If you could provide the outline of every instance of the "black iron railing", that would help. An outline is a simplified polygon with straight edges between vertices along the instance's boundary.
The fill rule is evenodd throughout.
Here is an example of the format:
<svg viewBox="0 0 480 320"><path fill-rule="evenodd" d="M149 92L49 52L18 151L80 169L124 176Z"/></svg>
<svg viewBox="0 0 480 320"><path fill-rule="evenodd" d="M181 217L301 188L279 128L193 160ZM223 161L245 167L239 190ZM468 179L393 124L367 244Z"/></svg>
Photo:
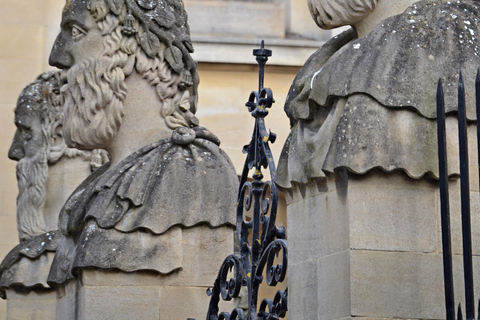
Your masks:
<svg viewBox="0 0 480 320"><path fill-rule="evenodd" d="M462 236L463 250L463 262L465 289L465 315L467 320L471 320L475 319L475 306L473 272L470 205L468 144L466 111L464 82L460 72L458 87L458 131L460 158L460 183L461 205ZM450 227L450 211L448 181L445 111L442 82L440 78L438 83L437 94L437 113L440 187L441 207L441 222L444 270L444 279L446 314L446 320L455 320L455 304ZM476 105L477 119L479 119L480 111L480 70L476 78ZM478 160L480 164L480 128L477 124L477 138ZM461 307L459 303L457 319L461 320L463 316Z"/></svg>
<svg viewBox="0 0 480 320"><path fill-rule="evenodd" d="M258 294L260 285L265 281L262 273L266 272L266 284L272 287L285 280L287 269L287 252L286 231L284 227L280 228L276 226L276 222L278 198L278 190L272 181L263 182L262 167L269 170L271 181L275 176L275 165L269 146L269 142L273 143L276 137L274 133L267 132L264 119L268 114L268 110L274 102L272 90L263 87L264 77L264 67L272 52L264 47L263 40L260 48L252 51L259 65L259 83L258 90L251 93L246 106L251 114L255 119L255 124L251 142L242 149L247 156L240 180L237 208L237 234L239 245L239 254L232 254L225 259L221 266L214 284L207 292L211 298L206 318L208 320L277 320L285 317L287 310L287 290L278 290L273 299L264 299L258 306ZM221 312L218 305L221 300L229 301L240 296L242 286L248 288L248 305L244 308L235 308L230 312ZM249 221L246 217L248 212L253 216ZM251 182L247 177L253 172Z"/></svg>

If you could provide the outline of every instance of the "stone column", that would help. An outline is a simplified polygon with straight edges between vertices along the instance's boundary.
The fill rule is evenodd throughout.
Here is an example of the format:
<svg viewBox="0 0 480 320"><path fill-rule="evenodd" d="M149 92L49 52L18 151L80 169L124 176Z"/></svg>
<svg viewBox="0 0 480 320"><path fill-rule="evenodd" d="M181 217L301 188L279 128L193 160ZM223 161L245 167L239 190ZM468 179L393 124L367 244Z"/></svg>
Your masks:
<svg viewBox="0 0 480 320"><path fill-rule="evenodd" d="M288 219L289 261L289 317L296 319L348 319L352 318L427 319L443 319L445 315L440 207L438 181L430 178L412 179L402 172L386 173L377 169L363 175L358 175L338 169L335 174L327 174L327 185L308 184L302 191L297 185L290 194L287 210ZM449 182L450 196L452 245L456 304L461 303L464 311L464 294L459 180L455 177ZM469 134L473 256L475 284L479 284L480 253L478 228L480 203L478 195L478 172L476 166L476 151L475 126L469 126Z"/></svg>

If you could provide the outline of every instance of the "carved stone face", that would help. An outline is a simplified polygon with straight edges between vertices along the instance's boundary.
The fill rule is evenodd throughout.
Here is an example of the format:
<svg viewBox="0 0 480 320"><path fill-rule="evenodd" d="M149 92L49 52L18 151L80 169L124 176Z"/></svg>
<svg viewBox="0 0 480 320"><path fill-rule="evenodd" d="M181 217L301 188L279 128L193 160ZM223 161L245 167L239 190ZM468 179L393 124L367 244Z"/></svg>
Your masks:
<svg viewBox="0 0 480 320"><path fill-rule="evenodd" d="M60 34L58 35L51 52L49 60L50 64L64 70L62 74L62 80L67 82L61 89L65 117L63 131L64 140L69 147L90 150L108 147L120 127L123 114L123 105L118 96L124 98L126 91L122 70L118 67L114 57L104 54L105 47L104 42L109 35L103 35L96 21L87 7L88 1L82 0L67 1L63 11ZM124 93L118 92L123 89Z"/></svg>
<svg viewBox="0 0 480 320"><path fill-rule="evenodd" d="M43 211L45 203L48 174L47 156L48 152L47 142L42 130L41 115L42 113L38 101L22 93L19 98L15 112L15 123L17 129L11 146L8 155L10 159L18 161L17 166L18 193L17 200L17 222L20 241L28 239L34 236L48 231L46 227L43 215Z"/></svg>
<svg viewBox="0 0 480 320"><path fill-rule="evenodd" d="M49 64L64 70L70 69L73 65L100 57L104 49L103 42L103 38L97 25L89 10L87 9L85 0L74 0L66 2L62 15L61 30L56 39L49 58Z"/></svg>
<svg viewBox="0 0 480 320"><path fill-rule="evenodd" d="M309 9L317 25L323 29L330 29L347 25L351 25L363 19L372 12L379 0L307 0Z"/></svg>
<svg viewBox="0 0 480 320"><path fill-rule="evenodd" d="M46 148L46 143L45 138L42 132L42 128L40 116L40 112L38 109L37 102L25 96L20 96L15 113L15 119L14 121L17 128L13 141L8 153L8 157L13 160L18 161L25 157L32 158L41 150Z"/></svg>

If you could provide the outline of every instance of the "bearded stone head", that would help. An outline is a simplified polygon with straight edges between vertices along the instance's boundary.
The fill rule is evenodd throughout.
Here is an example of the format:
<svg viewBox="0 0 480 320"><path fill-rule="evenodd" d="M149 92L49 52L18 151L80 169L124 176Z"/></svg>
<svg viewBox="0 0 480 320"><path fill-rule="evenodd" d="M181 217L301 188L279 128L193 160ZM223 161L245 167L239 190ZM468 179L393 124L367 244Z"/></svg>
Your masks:
<svg viewBox="0 0 480 320"><path fill-rule="evenodd" d="M347 25L352 25L363 19L374 10L379 0L308 0L308 7L313 18L318 26L323 29L331 29Z"/></svg>
<svg viewBox="0 0 480 320"><path fill-rule="evenodd" d="M55 142L61 135L59 132L63 119L63 115L60 101L59 86L59 75L53 72L48 72L40 75L36 80L25 87L19 96L15 111L15 124L17 128L8 156L13 160L19 161L25 158L32 158L42 151L48 155L48 161L52 163L56 162L63 154L66 148L66 144L56 144Z"/></svg>
<svg viewBox="0 0 480 320"><path fill-rule="evenodd" d="M49 63L63 70L61 79L65 83L61 89L65 113L64 137L68 146L83 149L107 148L120 128L124 111L124 103L128 90L125 79L134 72L140 74L143 79L155 88L160 102L159 116L163 117L168 128L191 127L198 125L198 121L194 115L196 110L198 77L195 63L189 54L194 51L190 39L186 13L181 0L67 0L62 16L61 31L56 40L49 58Z"/></svg>
<svg viewBox="0 0 480 320"><path fill-rule="evenodd" d="M63 141L61 134L63 119L63 114L60 101L59 82L58 74L51 72L42 74L32 83L23 89L18 99L15 114L15 124L17 128L13 141L8 154L9 158L18 162L17 167L17 176L19 193L17 199L17 225L19 233L20 242L51 230L47 230L43 214L47 191L48 165L56 163L66 152L67 147Z"/></svg>
<svg viewBox="0 0 480 320"><path fill-rule="evenodd" d="M48 191L47 186L49 175L49 169L64 157L71 158L81 157L84 161L90 161L92 168L102 165L93 157L100 155L101 151L97 150L93 153L68 148L63 139L62 130L64 118L60 95L60 83L59 74L55 72L44 72L36 80L25 87L19 96L15 111L15 124L17 128L13 141L8 153L9 158L18 162L16 171L19 191L17 198L17 225L19 233L20 241L26 240L52 230L45 221L44 209ZM107 162L104 158L101 162Z"/></svg>

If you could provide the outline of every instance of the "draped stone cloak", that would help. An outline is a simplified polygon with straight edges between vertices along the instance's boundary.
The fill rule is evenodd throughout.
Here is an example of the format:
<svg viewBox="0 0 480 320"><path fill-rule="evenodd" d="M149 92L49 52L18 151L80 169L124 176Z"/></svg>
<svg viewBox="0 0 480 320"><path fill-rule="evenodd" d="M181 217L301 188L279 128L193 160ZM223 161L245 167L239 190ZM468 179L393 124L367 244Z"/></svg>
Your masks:
<svg viewBox="0 0 480 320"><path fill-rule="evenodd" d="M20 288L24 290L35 289L51 289L47 283L47 279L52 261L54 253L57 249L58 243L61 237L56 231L52 231L37 236L33 238L23 241L9 252L0 265L0 298L7 299L6 290L10 288Z"/></svg>
<svg viewBox="0 0 480 320"><path fill-rule="evenodd" d="M447 119L447 146L449 154L449 175L458 174L458 146L456 121L457 103L457 85L461 69L465 82L468 120L472 123L476 120L474 83L477 69L480 65L478 38L480 34L480 4L476 1L439 1L425 0L413 4L402 14L385 19L366 36L356 39L352 29L332 39L309 58L293 82L284 108L291 121L292 128L281 155L275 182L281 187L290 188L295 183L305 184L339 168L346 168L352 172L362 174L376 167L388 172L400 169L412 178L420 178L426 175L438 178L438 168L436 116L436 94L438 78L442 78L444 88Z"/></svg>
<svg viewBox="0 0 480 320"><path fill-rule="evenodd" d="M107 269L116 269L128 272L139 270L152 270L162 274L168 274L182 267L182 229L204 224L214 228L222 226L235 227L235 213L238 179L228 156L218 147L220 140L204 128L198 127L193 130L184 128L175 129L171 137L143 147L111 168L107 164L97 170L80 185L67 201L59 216L59 229L63 235L56 253L47 282L52 285L62 283L74 277L76 268L96 267Z"/></svg>

